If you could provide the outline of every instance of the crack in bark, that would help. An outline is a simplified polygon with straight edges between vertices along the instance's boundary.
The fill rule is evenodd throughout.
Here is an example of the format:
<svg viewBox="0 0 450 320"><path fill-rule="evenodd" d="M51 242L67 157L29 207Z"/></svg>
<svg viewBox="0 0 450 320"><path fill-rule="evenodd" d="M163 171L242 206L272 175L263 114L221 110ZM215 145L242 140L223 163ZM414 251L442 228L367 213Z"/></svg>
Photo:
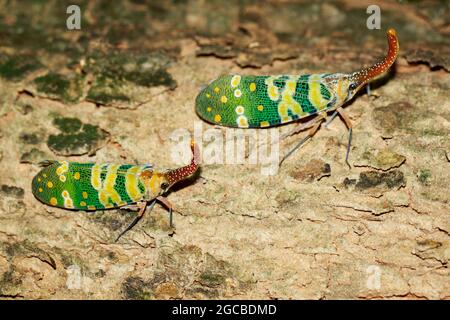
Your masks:
<svg viewBox="0 0 450 320"><path fill-rule="evenodd" d="M8 299L8 298L13 299L22 298L23 300L24 296L20 294L1 294L0 292L0 298L4 298Z"/></svg>
<svg viewBox="0 0 450 320"><path fill-rule="evenodd" d="M403 165L406 161L406 157L402 162L397 165L390 166L390 167L386 169L378 168L369 164L365 165L357 164L353 164L354 167L361 168L367 168L377 170L375 171L387 172L393 169L396 169ZM402 186L398 187L401 188Z"/></svg>
<svg viewBox="0 0 450 320"><path fill-rule="evenodd" d="M228 209L224 209L225 211L226 212L231 213L233 215L239 216L252 218L260 221L267 219L269 217L258 217L247 214L241 213L243 214L239 214L233 211Z"/></svg>
<svg viewBox="0 0 450 320"><path fill-rule="evenodd" d="M439 263L443 266L447 266L447 262L446 261L442 261L438 258L434 256L424 257L423 257L418 253L414 251L412 251L411 254L419 258L424 261L429 260L433 260L438 262ZM429 249L422 252L424 252L436 249L434 247L433 249Z"/></svg>
<svg viewBox="0 0 450 320"><path fill-rule="evenodd" d="M424 299L429 300L429 298L425 296L420 296L409 291L405 294L382 295L373 295L375 296L369 295L359 295L358 297L363 299L372 300L377 300L395 298L408 298L412 296L413 297L417 299Z"/></svg>
<svg viewBox="0 0 450 320"><path fill-rule="evenodd" d="M31 254L31 255L26 256L29 258L36 258L42 262L49 265L54 271L55 269L56 271L57 267L56 263L53 258L49 255L49 259L48 260L38 255ZM48 253L44 251L47 255L48 255Z"/></svg>

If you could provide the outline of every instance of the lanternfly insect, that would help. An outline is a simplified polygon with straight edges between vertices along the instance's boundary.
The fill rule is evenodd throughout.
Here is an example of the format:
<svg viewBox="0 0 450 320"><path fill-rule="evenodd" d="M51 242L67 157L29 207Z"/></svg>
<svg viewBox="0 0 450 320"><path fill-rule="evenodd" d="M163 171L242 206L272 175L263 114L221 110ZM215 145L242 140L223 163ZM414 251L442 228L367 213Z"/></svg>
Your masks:
<svg viewBox="0 0 450 320"><path fill-rule="evenodd" d="M171 186L195 173L199 164L199 153L198 146L192 141L191 146L193 156L190 164L180 168L162 171L155 170L151 165L137 165L106 163L102 164L92 163L84 163L61 161L46 161L41 164L45 166L32 180L32 191L36 198L48 205L67 209L82 210L98 210L122 207L133 209L139 209L139 213L135 220L117 237L116 241L136 224L143 215L148 204L151 209L158 200L169 209L170 223L172 227L172 206L164 195Z"/></svg>
<svg viewBox="0 0 450 320"><path fill-rule="evenodd" d="M398 55L399 49L398 38L394 29L389 29L387 33L388 45L388 53L384 59L367 68L348 74L340 73L264 76L252 76L230 75L222 76L213 81L199 93L196 99L196 111L201 118L211 123L230 127L249 128L262 128L275 126L292 122L306 117L316 115L313 119L304 124L300 124L286 136L291 135L307 128L311 128L307 136L285 155L280 163L286 159L290 154L316 133L329 111L334 111L329 122L339 113L349 129L349 138L346 157L346 162L349 166L348 158L352 136L352 123L342 110L342 106L351 99L365 84L384 73L392 66Z"/></svg>

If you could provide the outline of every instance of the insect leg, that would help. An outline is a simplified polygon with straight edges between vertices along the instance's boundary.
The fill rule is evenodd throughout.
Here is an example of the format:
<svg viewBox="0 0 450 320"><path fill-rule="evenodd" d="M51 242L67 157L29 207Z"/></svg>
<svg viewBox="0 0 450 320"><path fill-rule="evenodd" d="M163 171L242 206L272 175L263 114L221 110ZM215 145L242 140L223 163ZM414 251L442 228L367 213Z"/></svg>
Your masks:
<svg viewBox="0 0 450 320"><path fill-rule="evenodd" d="M366 87L366 91L368 96L370 97L371 95L370 83L368 83Z"/></svg>
<svg viewBox="0 0 450 320"><path fill-rule="evenodd" d="M288 131L289 132L283 134L276 139L272 140L270 143L271 147L272 146L277 143L278 143L286 138L287 138L304 130L309 128L315 124L317 120L317 117L314 117L314 118L304 123L296 123L296 124L292 130ZM263 141L258 143L257 148L259 149L263 147L269 143L267 141ZM246 155L247 159L248 155Z"/></svg>
<svg viewBox="0 0 450 320"><path fill-rule="evenodd" d="M172 205L168 200L168 199L162 196L158 196L156 199L160 201L165 206L169 209L169 219L170 227L173 228L173 220Z"/></svg>
<svg viewBox="0 0 450 320"><path fill-rule="evenodd" d="M337 110L335 110L333 114L329 117L324 126L326 129L328 126L334 119L338 114L340 112Z"/></svg>
<svg viewBox="0 0 450 320"><path fill-rule="evenodd" d="M140 210L140 206L136 204L132 204L130 205L126 205L119 208L122 209L129 210L133 211L137 211Z"/></svg>
<svg viewBox="0 0 450 320"><path fill-rule="evenodd" d="M291 136L300 132L311 127L316 123L318 119L316 118L314 118L304 123L297 123L295 127L290 131L282 135L281 136L280 138L281 140Z"/></svg>
<svg viewBox="0 0 450 320"><path fill-rule="evenodd" d="M134 227L144 214L147 206L147 202L146 201L142 201L137 203L137 207L139 208L139 212L137 217L130 223L127 228L119 234L115 241L116 242L118 241L121 236ZM151 209L155 206L156 200L153 200L149 206L151 211Z"/></svg>
<svg viewBox="0 0 450 320"><path fill-rule="evenodd" d="M350 149L352 138L352 128L353 126L351 121L341 108L336 110L342 118L346 125L349 131L349 138L346 153L345 161L349 167L350 169L351 167L351 166L348 161L348 160Z"/></svg>
<svg viewBox="0 0 450 320"><path fill-rule="evenodd" d="M317 118L315 123L308 133L308 135L306 136L293 148L283 157L279 164L280 167L281 165L284 161L288 157L296 150L301 146L308 140L317 132L320 127L321 124L324 119L324 117L320 116L322 117Z"/></svg>

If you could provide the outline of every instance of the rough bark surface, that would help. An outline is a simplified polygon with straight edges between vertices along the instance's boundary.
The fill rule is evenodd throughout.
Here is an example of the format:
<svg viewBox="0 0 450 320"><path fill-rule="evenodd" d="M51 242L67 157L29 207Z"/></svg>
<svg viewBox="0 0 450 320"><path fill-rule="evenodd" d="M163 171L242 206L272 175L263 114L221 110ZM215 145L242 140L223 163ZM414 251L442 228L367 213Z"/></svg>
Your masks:
<svg viewBox="0 0 450 320"><path fill-rule="evenodd" d="M60 1L0 2L0 298L176 299L181 298L341 299L346 298L377 299L382 298L449 299L450 221L450 191L449 8L445 1L403 2L378 1L382 11L382 30L366 29L366 9L373 1L343 1L327 2L293 1L199 1L189 0L140 2L78 1L82 14L81 31L68 31L65 26L67 5ZM155 164L159 167L177 167L171 160L171 133L180 127L192 131L198 118L193 105L200 87L223 73L294 74L317 72L351 72L376 61L386 50L385 28L397 28L401 50L394 72L371 86L372 95L360 94L345 108L354 125L354 138L350 156L351 170L344 161L348 130L338 118L289 158L274 177L262 175L259 165L202 165L200 175L174 188L168 197L175 207L175 231L169 228L166 210L159 205L117 243L113 239L136 215L126 210L87 212L66 211L41 204L31 194L31 180L40 168L36 164L44 159ZM284 153L306 133L284 139L279 149ZM291 130L293 125L279 127L281 133ZM203 131L213 126L202 122Z"/></svg>

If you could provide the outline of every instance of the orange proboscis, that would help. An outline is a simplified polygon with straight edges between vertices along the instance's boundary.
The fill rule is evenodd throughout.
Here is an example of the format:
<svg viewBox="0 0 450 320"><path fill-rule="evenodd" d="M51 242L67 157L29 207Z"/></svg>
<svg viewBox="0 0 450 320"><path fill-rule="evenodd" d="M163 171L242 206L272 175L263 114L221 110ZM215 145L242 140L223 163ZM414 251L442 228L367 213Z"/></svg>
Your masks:
<svg viewBox="0 0 450 320"><path fill-rule="evenodd" d="M382 61L378 62L371 66L360 71L355 73L354 75L358 80L362 84L366 83L380 75L386 71L392 66L396 59L398 55L399 51L399 43L396 31L392 28L387 30L388 47L388 51L386 57Z"/></svg>
<svg viewBox="0 0 450 320"><path fill-rule="evenodd" d="M191 148L193 155L192 154L192 159L190 164L183 167L171 170L170 171L166 173L168 181L169 181L170 185L171 185L188 177L197 171L199 164L200 158L200 154L199 149L197 144L192 139L191 144Z"/></svg>

